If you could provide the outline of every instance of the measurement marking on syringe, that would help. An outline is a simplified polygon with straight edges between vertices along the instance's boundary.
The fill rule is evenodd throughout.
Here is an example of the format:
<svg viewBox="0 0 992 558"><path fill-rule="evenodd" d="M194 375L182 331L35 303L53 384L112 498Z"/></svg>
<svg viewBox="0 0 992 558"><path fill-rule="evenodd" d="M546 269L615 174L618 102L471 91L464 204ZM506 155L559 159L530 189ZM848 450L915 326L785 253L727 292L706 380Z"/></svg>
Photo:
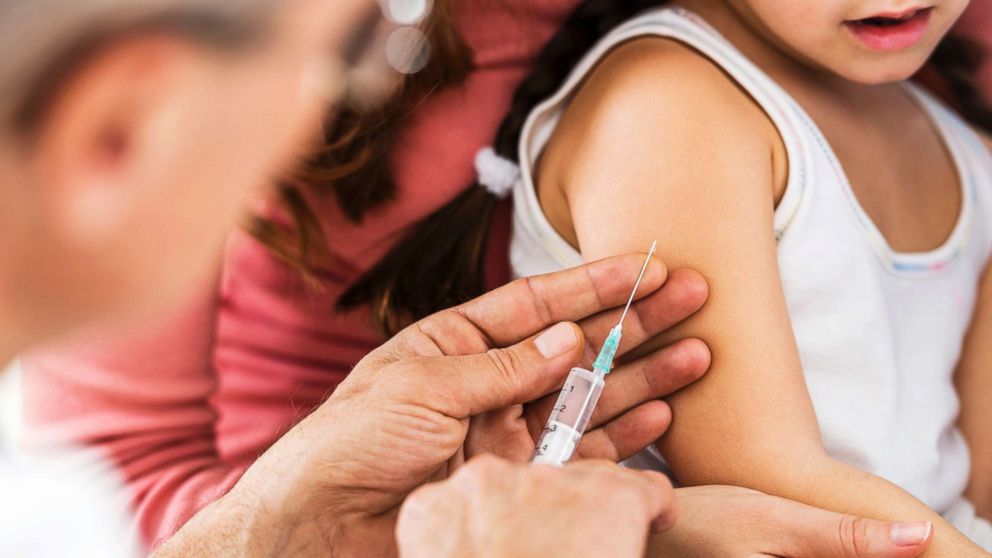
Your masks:
<svg viewBox="0 0 992 558"><path fill-rule="evenodd" d="M633 302L639 286L656 248L656 242L650 250L618 323L611 331L594 363L592 371L574 367L564 384L535 450L534 463L561 465L570 460L588 424L605 384L605 376L610 373L622 334L622 323Z"/></svg>

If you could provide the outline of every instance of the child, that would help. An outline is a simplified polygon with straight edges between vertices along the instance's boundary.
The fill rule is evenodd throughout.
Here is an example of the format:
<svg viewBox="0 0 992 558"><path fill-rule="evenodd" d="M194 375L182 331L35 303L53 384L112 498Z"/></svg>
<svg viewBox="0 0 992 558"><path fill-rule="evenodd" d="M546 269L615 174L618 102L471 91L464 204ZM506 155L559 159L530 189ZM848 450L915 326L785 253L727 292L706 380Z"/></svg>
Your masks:
<svg viewBox="0 0 992 558"><path fill-rule="evenodd" d="M968 513L962 494L969 477L968 448L953 424L959 407L952 379L992 243L986 224L992 219L992 159L980 137L931 97L900 81L916 71L966 4L962 1L894 8L884 1L851 7L837 3L793 3L782 0L698 1L649 12L610 32L575 69L560 92L532 112L520 138L523 180L518 182L512 258L515 274L530 275L645 244L658 237L664 258L701 270L712 284L711 302L702 316L687 323L684 332L704 338L714 351L712 376L673 400L675 425L660 447L680 482L742 485L836 510L879 517L928 516L927 508L961 517L956 527L991 551L990 525ZM932 556L981 555L979 548L934 515L937 531Z"/></svg>
<svg viewBox="0 0 992 558"><path fill-rule="evenodd" d="M649 245L656 238L664 260L700 270L711 283L710 303L677 333L702 337L712 348L711 374L672 400L676 420L659 447L682 484L730 484L749 487L826 508L881 518L933 519L937 533L929 556L975 557L992 548L992 529L979 515L992 508L992 493L983 490L992 468L969 470L968 438L977 463L986 463L992 447L980 437L981 414L967 397L962 411L964 435L954 426L960 402L952 378L958 365L971 393L981 393L989 381L980 341L963 344L980 297L992 298L992 279L981 279L992 247L992 161L986 140L929 95L904 81L922 66L968 3L964 0L832 2L794 2L787 0L683 0L673 3L586 0L546 49L533 76L524 82L492 150L479 154L480 183L496 195L513 185L516 207L511 258L516 275L543 273ZM386 262L407 274L417 274L398 257L423 241L420 235L445 220L453 254L477 237L470 220L485 191L464 195L396 249ZM453 292L474 290L479 273L451 268L440 285ZM979 310L972 328L979 335L992 319ZM957 72L954 91L971 91ZM989 115L983 107L968 106L970 114ZM450 230L459 218L466 230Z"/></svg>

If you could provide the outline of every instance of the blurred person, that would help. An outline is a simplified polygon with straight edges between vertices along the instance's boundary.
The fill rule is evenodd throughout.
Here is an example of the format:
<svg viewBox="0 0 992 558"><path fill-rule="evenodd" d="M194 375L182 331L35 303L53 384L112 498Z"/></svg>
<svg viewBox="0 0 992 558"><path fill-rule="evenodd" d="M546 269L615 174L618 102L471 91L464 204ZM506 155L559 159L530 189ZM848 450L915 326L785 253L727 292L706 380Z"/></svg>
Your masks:
<svg viewBox="0 0 992 558"><path fill-rule="evenodd" d="M314 132L314 121L326 110L329 95L345 87L344 64L338 59L350 30L369 15L369 1L256 0L3 0L0 4L0 194L0 363L40 341L69 334L94 321L125 323L152 316L180 301L204 277L250 193L283 167ZM65 478L80 462L18 464L0 453L0 554L6 556L127 555L131 547L110 509L110 483L101 477Z"/></svg>
<svg viewBox="0 0 992 558"><path fill-rule="evenodd" d="M207 274L227 232L240 214L251 189L262 186L314 132L314 121L323 110L339 64L331 55L345 28L361 16L358 0L328 9L315 2L250 0L214 3L192 0L97 1L75 2L9 0L4 3L2 49L9 54L0 64L3 88L2 189L0 250L3 266L0 290L4 358L40 339L61 335L93 319L143 316L172 306ZM330 23L319 22L322 13Z"/></svg>

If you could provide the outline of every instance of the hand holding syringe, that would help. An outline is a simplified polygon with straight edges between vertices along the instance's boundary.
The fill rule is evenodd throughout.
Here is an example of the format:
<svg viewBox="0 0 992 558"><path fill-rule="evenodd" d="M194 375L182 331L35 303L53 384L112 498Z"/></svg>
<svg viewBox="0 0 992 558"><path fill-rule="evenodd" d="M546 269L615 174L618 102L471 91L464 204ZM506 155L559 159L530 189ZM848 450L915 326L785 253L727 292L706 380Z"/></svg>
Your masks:
<svg viewBox="0 0 992 558"><path fill-rule="evenodd" d="M541 437L538 442L533 459L534 463L562 466L570 460L589 423L590 419L605 385L605 378L610 372L622 335L622 324L629 310L648 265L656 249L657 241L652 245L622 314L616 326L612 328L599 354L594 362L592 371L573 367L560 393Z"/></svg>

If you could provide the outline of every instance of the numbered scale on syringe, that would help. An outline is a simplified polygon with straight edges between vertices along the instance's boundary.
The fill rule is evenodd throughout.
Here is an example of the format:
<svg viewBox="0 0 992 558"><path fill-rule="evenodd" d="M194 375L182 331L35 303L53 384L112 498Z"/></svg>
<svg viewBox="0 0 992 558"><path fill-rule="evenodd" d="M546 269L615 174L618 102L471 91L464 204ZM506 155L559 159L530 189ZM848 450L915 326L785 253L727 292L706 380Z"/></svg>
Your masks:
<svg viewBox="0 0 992 558"><path fill-rule="evenodd" d="M605 384L604 375L580 368L573 368L560 393L554 408L536 448L533 462L539 464L562 465L569 461L585 431Z"/></svg>

